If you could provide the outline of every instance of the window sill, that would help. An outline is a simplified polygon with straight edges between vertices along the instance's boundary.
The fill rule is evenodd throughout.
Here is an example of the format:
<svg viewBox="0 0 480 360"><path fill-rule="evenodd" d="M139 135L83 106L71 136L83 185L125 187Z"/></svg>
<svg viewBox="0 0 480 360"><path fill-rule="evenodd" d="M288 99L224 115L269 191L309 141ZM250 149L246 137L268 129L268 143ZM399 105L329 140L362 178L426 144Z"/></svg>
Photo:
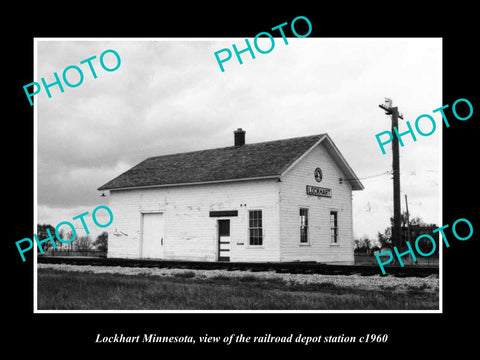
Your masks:
<svg viewBox="0 0 480 360"><path fill-rule="evenodd" d="M264 245L247 245L246 248L249 249L263 249L264 247Z"/></svg>
<svg viewBox="0 0 480 360"><path fill-rule="evenodd" d="M340 246L340 244L336 243L330 243L330 246L334 246L335 247L336 246Z"/></svg>
<svg viewBox="0 0 480 360"><path fill-rule="evenodd" d="M299 243L299 246L304 247L308 247L312 245L309 243Z"/></svg>

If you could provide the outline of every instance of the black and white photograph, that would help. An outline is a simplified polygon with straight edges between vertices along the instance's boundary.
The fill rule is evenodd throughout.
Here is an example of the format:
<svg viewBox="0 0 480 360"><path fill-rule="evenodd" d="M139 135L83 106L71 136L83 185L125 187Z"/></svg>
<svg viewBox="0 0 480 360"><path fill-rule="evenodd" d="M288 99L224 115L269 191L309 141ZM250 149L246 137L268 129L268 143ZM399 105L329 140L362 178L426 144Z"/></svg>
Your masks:
<svg viewBox="0 0 480 360"><path fill-rule="evenodd" d="M73 332L77 343L94 347L221 348L288 345L316 351L329 347L350 346L378 351L405 345L408 333L417 337L416 344L442 337L457 314L464 317L474 300L469 297L476 274L472 273L477 221L471 206L476 191L466 192L474 173L473 126L478 115L476 97L462 82L469 82L467 66L472 63L450 32L431 29L414 33L398 31L328 31L316 13L285 11L246 22L223 19L202 30L192 23L178 31L132 31L49 32L40 30L26 36L24 58L16 65L30 67L15 82L18 107L31 116L21 127L32 127L22 141L32 143L18 152L19 182L10 192L12 206L26 210L10 228L8 256L15 265L15 291L19 313L36 323Z"/></svg>
<svg viewBox="0 0 480 360"><path fill-rule="evenodd" d="M428 257L406 255L383 275L375 254L393 249L394 206L392 190L392 148L383 137L378 142L375 135L391 128L391 118L379 107L388 95L402 106L403 119L397 120L399 133L407 129L404 123L441 106L441 39L293 38L268 40L275 50L253 58L249 52L239 53L243 64L232 59L222 73L213 55L216 50L250 45L245 40L173 39L86 40L42 39L37 42L37 74L44 74L48 85L53 73L98 53L90 62L97 77L85 65L83 71L62 71L69 83L83 83L74 89L50 84L51 99L46 93L37 96L37 219L39 225L63 236L63 241L47 242L45 254L38 254L37 277L37 310L440 310L438 248ZM439 131L427 137L413 133L402 135L400 188L402 242L440 227L441 157L441 126ZM75 216L103 204L111 210L112 220L108 228L95 226L92 213L81 218ZM106 224L110 215L104 210L94 213L99 223ZM432 122L417 122L422 133L431 132ZM434 247L428 240L421 243L424 255ZM70 279L68 287L57 280L62 276ZM94 286L96 296L84 300ZM55 225L70 218L70 224ZM88 277L88 288L81 287Z"/></svg>

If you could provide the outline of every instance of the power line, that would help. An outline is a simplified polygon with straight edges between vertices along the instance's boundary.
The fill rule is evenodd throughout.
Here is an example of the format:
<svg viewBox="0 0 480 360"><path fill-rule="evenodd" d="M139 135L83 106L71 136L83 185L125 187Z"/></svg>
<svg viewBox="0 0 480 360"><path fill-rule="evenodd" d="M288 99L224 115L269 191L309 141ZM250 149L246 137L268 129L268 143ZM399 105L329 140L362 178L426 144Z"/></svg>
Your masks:
<svg viewBox="0 0 480 360"><path fill-rule="evenodd" d="M354 180L363 180L372 178L381 176L388 175L392 174L392 170L388 170L381 173L373 175L363 177L355 178L341 178L341 180L347 180L345 181Z"/></svg>
<svg viewBox="0 0 480 360"><path fill-rule="evenodd" d="M363 180L376 177L385 175L389 175L392 174L392 170L388 170L379 174L368 176L360 178L358 179Z"/></svg>

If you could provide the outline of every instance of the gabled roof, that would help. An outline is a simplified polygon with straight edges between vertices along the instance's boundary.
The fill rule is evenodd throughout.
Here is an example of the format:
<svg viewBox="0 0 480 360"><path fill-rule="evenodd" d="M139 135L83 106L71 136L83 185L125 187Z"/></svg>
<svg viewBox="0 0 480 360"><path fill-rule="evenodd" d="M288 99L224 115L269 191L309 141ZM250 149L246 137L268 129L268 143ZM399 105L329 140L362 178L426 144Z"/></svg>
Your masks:
<svg viewBox="0 0 480 360"><path fill-rule="evenodd" d="M130 188L162 186L174 186L190 184L235 181L256 179L279 178L285 173L298 161L318 144L326 139L327 150L350 182L353 190L362 190L363 186L339 152L327 134L316 135L250 144L183 153L151 157L145 160L98 188L98 190L108 190Z"/></svg>

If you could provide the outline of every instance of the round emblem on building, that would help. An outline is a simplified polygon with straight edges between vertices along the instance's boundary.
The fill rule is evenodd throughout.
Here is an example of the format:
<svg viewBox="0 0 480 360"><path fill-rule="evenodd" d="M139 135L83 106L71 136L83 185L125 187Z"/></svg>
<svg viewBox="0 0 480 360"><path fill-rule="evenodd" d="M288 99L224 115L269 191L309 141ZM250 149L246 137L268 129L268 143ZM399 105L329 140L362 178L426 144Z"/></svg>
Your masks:
<svg viewBox="0 0 480 360"><path fill-rule="evenodd" d="M321 169L317 167L314 172L314 176L317 182L321 182L321 181L323 177L322 171Z"/></svg>

